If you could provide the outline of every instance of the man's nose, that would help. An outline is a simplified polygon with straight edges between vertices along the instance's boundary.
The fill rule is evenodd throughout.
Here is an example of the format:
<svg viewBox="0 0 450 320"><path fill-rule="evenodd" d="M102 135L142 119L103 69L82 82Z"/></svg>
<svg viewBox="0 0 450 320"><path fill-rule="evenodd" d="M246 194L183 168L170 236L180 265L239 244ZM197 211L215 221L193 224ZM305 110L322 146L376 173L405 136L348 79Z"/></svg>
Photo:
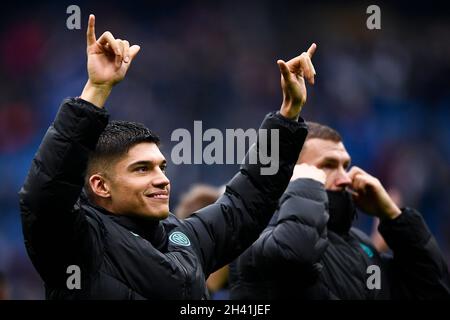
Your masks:
<svg viewBox="0 0 450 320"><path fill-rule="evenodd" d="M351 185L352 182L348 174L348 172L343 169L340 169L337 177L335 181L335 183L336 187L342 190Z"/></svg>
<svg viewBox="0 0 450 320"><path fill-rule="evenodd" d="M170 180L167 177L162 170L159 170L158 176L154 178L152 182L155 187L164 188L168 185L170 184Z"/></svg>

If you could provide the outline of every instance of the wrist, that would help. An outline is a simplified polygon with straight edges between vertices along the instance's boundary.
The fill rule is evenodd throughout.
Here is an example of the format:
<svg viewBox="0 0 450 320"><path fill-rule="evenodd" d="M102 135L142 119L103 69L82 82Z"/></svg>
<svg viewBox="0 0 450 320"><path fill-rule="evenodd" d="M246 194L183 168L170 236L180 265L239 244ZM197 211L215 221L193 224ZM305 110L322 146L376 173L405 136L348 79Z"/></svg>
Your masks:
<svg viewBox="0 0 450 320"><path fill-rule="evenodd" d="M301 108L302 110L303 104L301 103L296 103L289 101L284 100L280 109L280 114L284 117L291 120L298 120L300 114Z"/></svg>
<svg viewBox="0 0 450 320"><path fill-rule="evenodd" d="M380 219L387 220L392 220L398 217L403 212L397 207L398 206L394 204L388 208L384 213L383 216L380 216Z"/></svg>
<svg viewBox="0 0 450 320"><path fill-rule="evenodd" d="M89 79L84 88L80 98L91 103L99 108L103 108L104 105L112 90L112 85L93 84Z"/></svg>

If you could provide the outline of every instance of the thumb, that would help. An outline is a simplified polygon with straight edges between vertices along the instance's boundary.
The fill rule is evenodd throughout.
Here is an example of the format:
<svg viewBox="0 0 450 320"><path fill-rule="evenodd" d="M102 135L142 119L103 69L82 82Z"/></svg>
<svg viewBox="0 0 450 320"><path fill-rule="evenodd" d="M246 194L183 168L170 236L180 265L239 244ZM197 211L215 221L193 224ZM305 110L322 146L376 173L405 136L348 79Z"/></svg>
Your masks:
<svg viewBox="0 0 450 320"><path fill-rule="evenodd" d="M278 60L277 63L279 67L281 73L283 77L286 81L289 81L291 76L289 69L286 63L282 60Z"/></svg>
<svg viewBox="0 0 450 320"><path fill-rule="evenodd" d="M129 52L130 60L132 61L140 50L140 46L138 45L134 45L129 48Z"/></svg>

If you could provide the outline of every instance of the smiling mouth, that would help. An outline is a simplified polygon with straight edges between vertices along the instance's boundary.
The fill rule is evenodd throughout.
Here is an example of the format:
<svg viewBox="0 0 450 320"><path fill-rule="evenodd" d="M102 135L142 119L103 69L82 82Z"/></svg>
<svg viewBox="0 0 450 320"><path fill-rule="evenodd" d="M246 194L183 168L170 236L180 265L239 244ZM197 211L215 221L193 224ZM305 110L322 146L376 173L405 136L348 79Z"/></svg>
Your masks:
<svg viewBox="0 0 450 320"><path fill-rule="evenodd" d="M156 194L154 195L149 195L146 197L153 199L167 199L170 197L166 194Z"/></svg>
<svg viewBox="0 0 450 320"><path fill-rule="evenodd" d="M145 195L146 197L151 199L154 200L168 200L169 198L169 193L166 191L158 191L160 192L156 192L149 194Z"/></svg>

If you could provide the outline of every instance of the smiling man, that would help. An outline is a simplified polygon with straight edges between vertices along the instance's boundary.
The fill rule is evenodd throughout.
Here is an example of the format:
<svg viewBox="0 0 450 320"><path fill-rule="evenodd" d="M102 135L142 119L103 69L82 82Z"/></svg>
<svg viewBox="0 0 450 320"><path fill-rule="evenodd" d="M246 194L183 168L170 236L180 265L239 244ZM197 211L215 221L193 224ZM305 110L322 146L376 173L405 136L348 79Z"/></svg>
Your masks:
<svg viewBox="0 0 450 320"><path fill-rule="evenodd" d="M279 169L274 175L261 175L262 164L245 161L239 171L227 185L225 193L213 204L199 211L185 220L180 220L169 212L170 183L165 174L166 160L158 148L159 138L142 124L120 121L109 121L104 105L114 85L122 80L140 48L123 40L116 39L107 31L97 40L94 31L94 16L90 15L87 35L88 81L80 97L65 100L43 140L35 157L24 185L20 192L23 231L28 254L45 283L47 299L199 299L208 298L205 280L210 274L232 261L254 241L270 219L279 199L287 185L307 133L307 128L299 114L306 101L305 79L312 85L315 73L311 58L316 48L314 43L308 51L287 62L278 60L284 99L280 111L267 115L260 128L270 132L277 130L279 141ZM260 155L260 149L268 150L272 139L259 139L246 155Z"/></svg>
<svg viewBox="0 0 450 320"><path fill-rule="evenodd" d="M170 182L165 175L166 161L158 147L159 139L156 135L142 125L134 123L119 121L112 121L105 129L101 135L95 151L88 162L87 179L87 184L86 188L89 192L90 199L95 203L111 212L129 216L157 219L163 219L167 217L169 212L169 204Z"/></svg>

